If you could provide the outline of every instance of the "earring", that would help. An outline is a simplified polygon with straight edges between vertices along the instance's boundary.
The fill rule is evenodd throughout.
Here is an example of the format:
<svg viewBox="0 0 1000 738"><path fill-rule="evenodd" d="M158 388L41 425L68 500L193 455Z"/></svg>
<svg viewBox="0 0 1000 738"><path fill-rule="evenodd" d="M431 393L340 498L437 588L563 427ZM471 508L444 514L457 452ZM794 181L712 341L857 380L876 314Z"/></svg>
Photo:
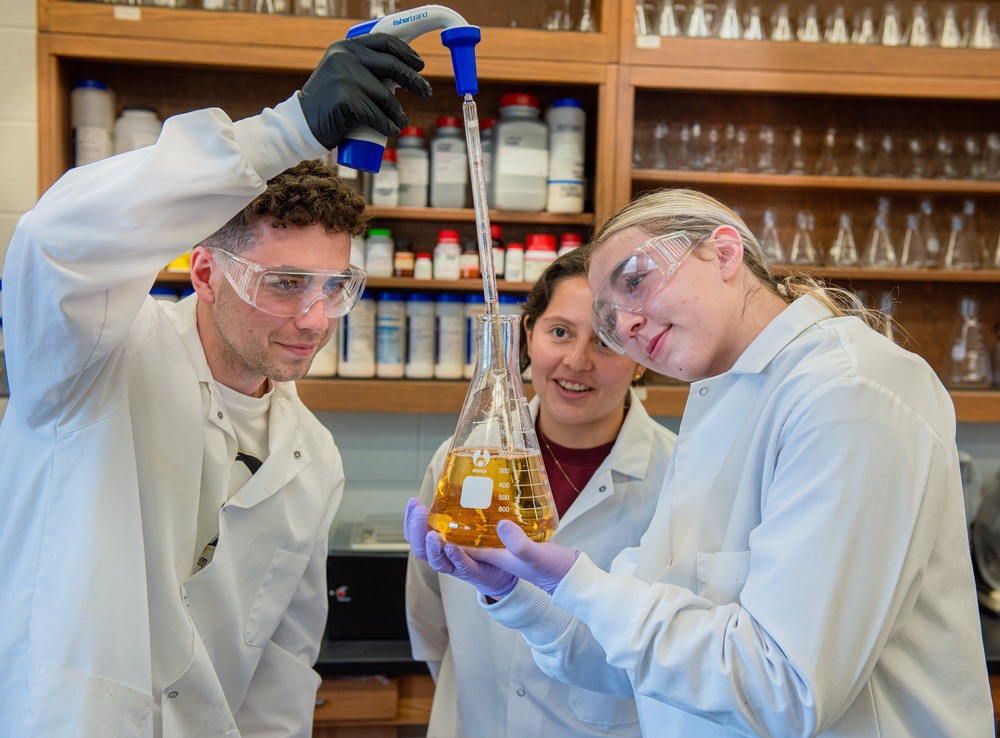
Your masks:
<svg viewBox="0 0 1000 738"><path fill-rule="evenodd" d="M640 381L644 375L644 371L642 370L638 370L633 377L632 382L634 384Z"/></svg>

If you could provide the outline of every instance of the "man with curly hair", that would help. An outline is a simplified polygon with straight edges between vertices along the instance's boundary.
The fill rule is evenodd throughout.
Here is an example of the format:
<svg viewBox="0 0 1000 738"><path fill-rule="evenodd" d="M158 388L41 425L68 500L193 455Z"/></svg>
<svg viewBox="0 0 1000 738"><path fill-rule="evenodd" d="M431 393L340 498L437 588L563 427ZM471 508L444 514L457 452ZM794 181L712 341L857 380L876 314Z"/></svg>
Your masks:
<svg viewBox="0 0 1000 738"><path fill-rule="evenodd" d="M18 223L4 267L3 307L11 396L0 431L0 624L0 737L75 735L98 737L309 736L319 678L314 669L326 620L326 539L345 484L340 457L330 433L300 402L294 386L364 289L365 273L349 265L350 237L366 228L365 202L318 161L359 123L396 136L406 120L401 108L381 80L391 79L419 96L431 94L418 56L403 42L380 33L334 43L300 92L273 108L236 123L216 108L169 118L157 144L67 172ZM173 305L152 300L148 293L161 267L192 246L191 280L196 294Z"/></svg>

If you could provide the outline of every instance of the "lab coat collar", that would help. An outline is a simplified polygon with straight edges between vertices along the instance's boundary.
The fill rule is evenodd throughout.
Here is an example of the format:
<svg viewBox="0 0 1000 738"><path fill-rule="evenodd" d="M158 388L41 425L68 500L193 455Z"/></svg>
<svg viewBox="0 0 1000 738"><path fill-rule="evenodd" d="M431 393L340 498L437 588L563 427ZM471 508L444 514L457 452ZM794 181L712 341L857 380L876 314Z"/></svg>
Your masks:
<svg viewBox="0 0 1000 738"><path fill-rule="evenodd" d="M805 331L820 321L833 317L831 310L809 295L805 295L793 301L773 320L764 329L736 361L728 373L735 374L760 374L781 351Z"/></svg>
<svg viewBox="0 0 1000 738"><path fill-rule="evenodd" d="M652 441L651 430L647 422L648 414L638 397L634 389L629 388L629 402L630 406L615 443L607 459L610 463L611 471L633 478L642 478L646 475ZM533 423L537 423L537 419L540 403L539 399L536 395L529 403ZM599 474L604 465L594 474Z"/></svg>
<svg viewBox="0 0 1000 738"><path fill-rule="evenodd" d="M269 416L268 456L261 468L231 500L229 504L250 508L285 486L312 462L302 433L299 413L302 409L298 402L294 382L272 382L272 395ZM167 306L167 312L181 338L197 377L207 395L206 422L216 426L229 435L234 435L228 419L228 411L209 368L197 328L196 308L198 299L196 295L191 295L175 304Z"/></svg>

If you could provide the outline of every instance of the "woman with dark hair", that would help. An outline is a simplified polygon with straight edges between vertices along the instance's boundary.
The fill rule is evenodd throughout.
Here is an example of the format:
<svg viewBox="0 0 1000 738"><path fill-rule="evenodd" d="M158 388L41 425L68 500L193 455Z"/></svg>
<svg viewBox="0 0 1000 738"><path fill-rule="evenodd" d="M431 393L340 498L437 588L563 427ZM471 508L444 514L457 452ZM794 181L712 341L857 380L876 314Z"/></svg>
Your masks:
<svg viewBox="0 0 1000 738"><path fill-rule="evenodd" d="M642 381L644 369L633 360L614 352L594 333L584 254L579 249L557 259L542 275L529 293L521 322L520 361L522 371L530 366L535 396L530 403L543 460L561 521L553 540L583 551L606 567L621 549L636 544L650 520L676 436L651 419L630 386ZM494 623L477 604L475 587L450 577L440 576L424 562L411 557L407 585L408 618L414 657L428 662L437 683L428 736L478 738L537 735L544 728L547 738L640 735L634 700L572 687L550 679L535 666L529 648L518 634ZM430 504L451 440L443 442L426 471L420 499Z"/></svg>

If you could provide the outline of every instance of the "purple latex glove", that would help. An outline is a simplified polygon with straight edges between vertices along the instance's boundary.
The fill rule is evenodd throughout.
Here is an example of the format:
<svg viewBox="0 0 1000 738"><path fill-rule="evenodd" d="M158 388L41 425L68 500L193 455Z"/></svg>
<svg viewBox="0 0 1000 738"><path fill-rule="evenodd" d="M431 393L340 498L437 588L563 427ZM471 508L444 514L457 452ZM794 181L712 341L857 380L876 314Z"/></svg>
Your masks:
<svg viewBox="0 0 1000 738"><path fill-rule="evenodd" d="M428 531L427 521L429 510L417 500L411 498L407 506L404 519L404 534L416 556L427 562L436 571L454 576L472 584L484 595L498 599L511 591L519 577L551 594L576 561L580 552L552 543L538 543L531 541L517 524L509 520L503 520L497 526L497 535L506 548L465 548L446 543L436 531Z"/></svg>
<svg viewBox="0 0 1000 738"><path fill-rule="evenodd" d="M507 572L516 577L529 582L551 594L576 562L579 552L551 542L539 543L532 541L516 523L510 520L501 520L496 529L504 548L483 548L465 549L467 555L483 565L489 565Z"/></svg>
<svg viewBox="0 0 1000 738"><path fill-rule="evenodd" d="M512 590L518 580L515 576L497 567L476 561L467 555L462 548L445 542L438 532L429 530L427 522L429 510L414 497L408 501L404 517L404 535L416 557L428 563L436 572L450 575L473 585L481 593L494 599L502 598Z"/></svg>

